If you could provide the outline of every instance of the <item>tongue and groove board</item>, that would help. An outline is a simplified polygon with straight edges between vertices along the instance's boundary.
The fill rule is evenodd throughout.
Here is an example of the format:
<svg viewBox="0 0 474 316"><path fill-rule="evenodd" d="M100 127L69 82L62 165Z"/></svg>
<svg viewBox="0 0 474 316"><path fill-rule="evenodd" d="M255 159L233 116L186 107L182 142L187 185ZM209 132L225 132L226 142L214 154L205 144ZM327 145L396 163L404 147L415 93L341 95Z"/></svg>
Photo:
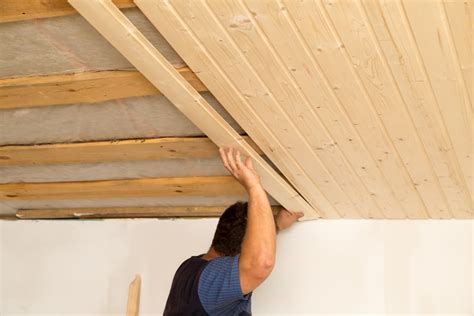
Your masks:
<svg viewBox="0 0 474 316"><path fill-rule="evenodd" d="M262 182L266 190L270 194L287 209L303 211L305 215L304 219L311 219L320 217L319 213L312 207L274 170L259 155L205 100L179 73L159 52L110 0L69 0L70 4L143 74L155 86L181 111L214 142L220 146L232 146L238 148L253 159L256 168L262 177Z"/></svg>
<svg viewBox="0 0 474 316"><path fill-rule="evenodd" d="M311 205L321 210L326 218L472 218L472 134L471 125L472 107L468 85L471 81L472 55L470 51L471 9L468 1L278 1L262 0L193 1L135 0L136 4L213 94Z"/></svg>

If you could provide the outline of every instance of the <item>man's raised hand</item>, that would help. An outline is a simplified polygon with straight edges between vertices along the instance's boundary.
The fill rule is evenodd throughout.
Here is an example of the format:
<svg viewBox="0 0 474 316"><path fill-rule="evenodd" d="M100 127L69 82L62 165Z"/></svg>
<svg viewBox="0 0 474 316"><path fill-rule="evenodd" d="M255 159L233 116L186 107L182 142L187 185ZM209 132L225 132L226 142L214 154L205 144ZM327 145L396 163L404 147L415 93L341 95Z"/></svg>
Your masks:
<svg viewBox="0 0 474 316"><path fill-rule="evenodd" d="M250 157L246 157L244 164L241 160L241 155L239 151L231 148L220 148L219 151L224 165L227 170L245 187L247 191L250 191L251 189L260 187L260 177L254 168L252 161Z"/></svg>

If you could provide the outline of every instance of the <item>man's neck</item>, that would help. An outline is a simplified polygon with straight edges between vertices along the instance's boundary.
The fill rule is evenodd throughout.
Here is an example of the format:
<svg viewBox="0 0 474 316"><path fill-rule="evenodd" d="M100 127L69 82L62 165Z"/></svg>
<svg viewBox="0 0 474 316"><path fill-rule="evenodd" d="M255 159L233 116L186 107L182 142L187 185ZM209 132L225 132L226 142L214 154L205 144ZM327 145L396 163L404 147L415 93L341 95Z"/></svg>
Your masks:
<svg viewBox="0 0 474 316"><path fill-rule="evenodd" d="M203 259L209 261L221 256L218 252L217 253L213 247L211 247L207 253L201 257Z"/></svg>

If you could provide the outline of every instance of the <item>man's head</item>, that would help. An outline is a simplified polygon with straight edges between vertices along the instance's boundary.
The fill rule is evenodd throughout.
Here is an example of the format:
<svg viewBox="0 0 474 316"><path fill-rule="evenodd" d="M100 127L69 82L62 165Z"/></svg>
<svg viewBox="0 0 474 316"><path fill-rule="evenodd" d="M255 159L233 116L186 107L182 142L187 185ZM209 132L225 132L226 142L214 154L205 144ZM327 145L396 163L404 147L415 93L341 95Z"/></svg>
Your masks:
<svg viewBox="0 0 474 316"><path fill-rule="evenodd" d="M240 253L241 249L241 245L244 237L247 224L247 211L248 203L241 202L237 202L226 209L219 220L213 240L212 245L215 251L224 256L234 256Z"/></svg>

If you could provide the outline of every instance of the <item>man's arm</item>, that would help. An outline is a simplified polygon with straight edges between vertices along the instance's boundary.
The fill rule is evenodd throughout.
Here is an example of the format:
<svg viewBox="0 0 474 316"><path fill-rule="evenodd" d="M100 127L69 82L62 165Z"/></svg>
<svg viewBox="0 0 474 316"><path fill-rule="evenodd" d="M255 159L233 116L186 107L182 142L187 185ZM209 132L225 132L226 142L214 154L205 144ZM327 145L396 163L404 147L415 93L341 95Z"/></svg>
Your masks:
<svg viewBox="0 0 474 316"><path fill-rule="evenodd" d="M254 168L251 160L248 156L243 164L240 155L238 151L234 152L231 148L227 150L220 149L221 157L227 170L244 186L247 191L249 196L247 222L247 226L242 245L239 261L239 268L241 288L244 294L248 294L260 285L270 274L274 266L276 249L276 236L275 221L267 195L260 183L260 178ZM300 213L292 214L283 209L277 216L276 222L280 229L284 229L288 227L303 215Z"/></svg>

